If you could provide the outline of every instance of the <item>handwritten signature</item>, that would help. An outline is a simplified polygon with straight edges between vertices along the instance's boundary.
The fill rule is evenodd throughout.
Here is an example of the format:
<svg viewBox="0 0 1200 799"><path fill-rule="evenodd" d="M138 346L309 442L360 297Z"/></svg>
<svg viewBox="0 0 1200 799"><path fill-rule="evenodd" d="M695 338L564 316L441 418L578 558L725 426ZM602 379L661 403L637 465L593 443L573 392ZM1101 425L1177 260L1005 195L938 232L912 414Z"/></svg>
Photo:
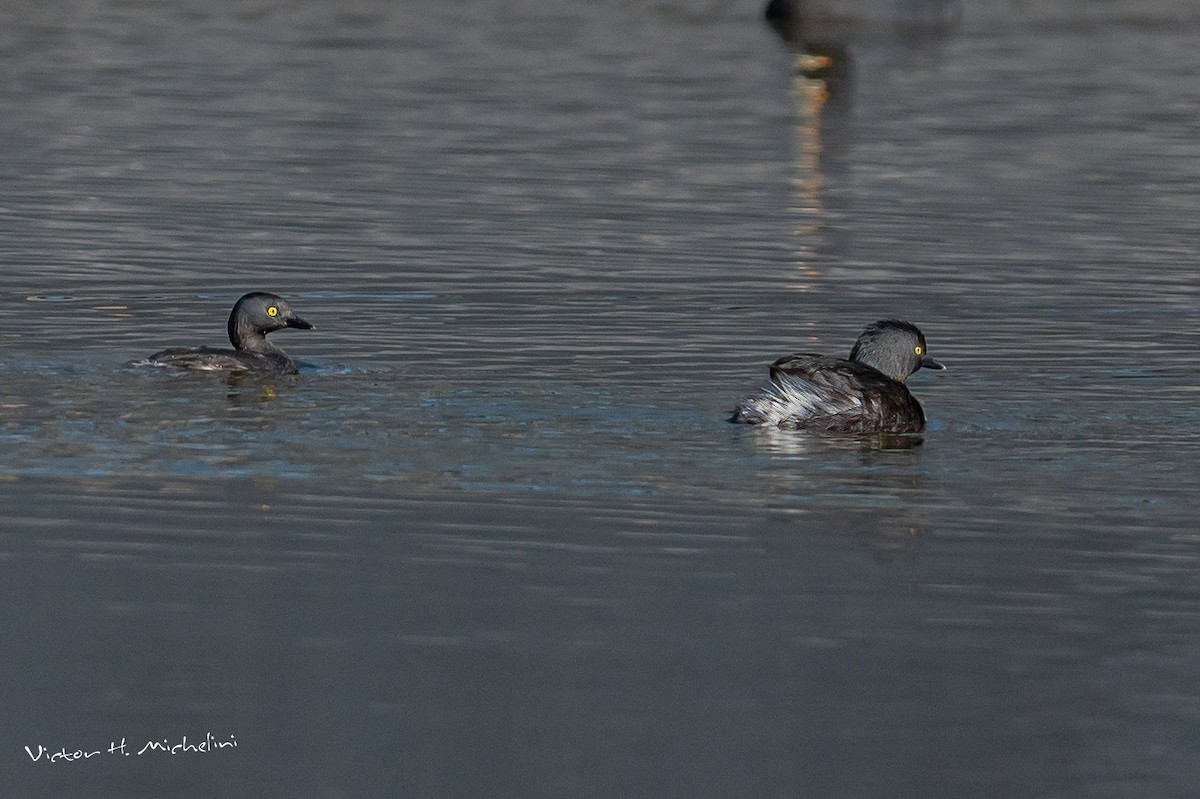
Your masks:
<svg viewBox="0 0 1200 799"><path fill-rule="evenodd" d="M40 744L33 748L27 745L23 747L32 762L60 763L86 760L103 754L128 756L155 753L174 755L196 753L209 753L239 746L235 735L230 735L227 740L215 738L211 733L206 733L203 740L190 742L186 735L174 743L170 738L147 740L143 746L135 750L127 742L126 738L122 737L119 743L112 740L106 749L78 749L68 750L65 746L57 750L52 750Z"/></svg>

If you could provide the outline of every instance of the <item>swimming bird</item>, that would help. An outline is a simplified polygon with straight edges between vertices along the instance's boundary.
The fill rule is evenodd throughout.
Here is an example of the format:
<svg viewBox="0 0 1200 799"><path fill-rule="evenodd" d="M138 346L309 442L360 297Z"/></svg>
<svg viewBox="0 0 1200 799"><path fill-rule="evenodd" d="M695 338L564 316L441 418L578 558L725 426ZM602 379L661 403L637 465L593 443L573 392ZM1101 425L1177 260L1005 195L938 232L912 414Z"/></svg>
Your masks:
<svg viewBox="0 0 1200 799"><path fill-rule="evenodd" d="M296 315L288 303L277 295L264 292L252 292L241 297L234 306L228 321L228 335L234 350L204 347L194 348L170 348L150 355L142 364L188 370L293 374L298 372L297 363L280 348L266 338L266 334L283 328L314 329L313 325Z"/></svg>
<svg viewBox="0 0 1200 799"><path fill-rule="evenodd" d="M922 368L941 370L945 365L928 356L924 335L914 324L898 320L881 320L868 325L853 346L848 359L814 354L797 354L777 359L770 368L770 383L738 404L729 422L826 432L880 432L897 433L920 432L925 426L924 410L905 384L907 377Z"/></svg>

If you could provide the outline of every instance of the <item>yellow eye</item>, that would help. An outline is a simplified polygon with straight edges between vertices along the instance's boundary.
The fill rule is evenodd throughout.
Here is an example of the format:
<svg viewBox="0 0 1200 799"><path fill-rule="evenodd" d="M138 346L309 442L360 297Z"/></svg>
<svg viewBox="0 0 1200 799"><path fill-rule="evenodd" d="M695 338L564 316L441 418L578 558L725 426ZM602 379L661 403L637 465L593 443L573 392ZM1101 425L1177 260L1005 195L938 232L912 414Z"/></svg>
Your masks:
<svg viewBox="0 0 1200 799"><path fill-rule="evenodd" d="M275 306L269 306L267 309L267 314L272 317L278 316L278 308ZM918 350L919 353L919 347Z"/></svg>
<svg viewBox="0 0 1200 799"><path fill-rule="evenodd" d="M915 354L919 356L920 355L921 355L923 351L922 347L918 345L918 346L915 347Z"/></svg>

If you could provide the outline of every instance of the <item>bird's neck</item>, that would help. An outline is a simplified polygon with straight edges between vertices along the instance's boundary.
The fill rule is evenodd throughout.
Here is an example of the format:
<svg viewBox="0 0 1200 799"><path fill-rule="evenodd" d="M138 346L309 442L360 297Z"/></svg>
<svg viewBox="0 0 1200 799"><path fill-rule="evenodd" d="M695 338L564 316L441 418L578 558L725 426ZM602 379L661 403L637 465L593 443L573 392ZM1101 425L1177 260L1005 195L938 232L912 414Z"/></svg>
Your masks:
<svg viewBox="0 0 1200 799"><path fill-rule="evenodd" d="M265 334L252 328L231 325L229 331L230 340L236 350L258 354L271 354L282 353L281 349L268 340Z"/></svg>
<svg viewBox="0 0 1200 799"><path fill-rule="evenodd" d="M902 383L906 382L908 373L900 357L891 357L885 352L869 350L857 354L855 360L873 368L890 378Z"/></svg>

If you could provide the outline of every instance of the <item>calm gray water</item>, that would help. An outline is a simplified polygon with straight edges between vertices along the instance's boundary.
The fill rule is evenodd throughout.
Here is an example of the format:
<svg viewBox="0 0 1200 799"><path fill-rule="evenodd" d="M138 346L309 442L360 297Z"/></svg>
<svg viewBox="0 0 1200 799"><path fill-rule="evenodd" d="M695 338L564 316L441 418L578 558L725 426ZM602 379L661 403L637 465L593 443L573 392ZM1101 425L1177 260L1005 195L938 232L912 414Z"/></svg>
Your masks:
<svg viewBox="0 0 1200 799"><path fill-rule="evenodd" d="M7 4L0 12L0 670L6 709L0 742L0 795L16 797L1080 797L1194 797L1200 790L1200 393L1200 286L1194 250L1200 228L1200 10L1162 1L965 3L953 31L927 21L932 2L858 2L834 39L791 45L762 22L757 2L720 2L144 3ZM761 382L772 359L798 349L845 353L864 323L890 315L918 323L948 370L911 379L931 421L923 440L828 440L725 424L731 405ZM232 302L253 289L279 291L318 329L275 334L305 368L294 378L233 380L126 367L160 347L221 342ZM837 54L824 87L797 69L816 48ZM186 739L214 751L137 751Z"/></svg>

